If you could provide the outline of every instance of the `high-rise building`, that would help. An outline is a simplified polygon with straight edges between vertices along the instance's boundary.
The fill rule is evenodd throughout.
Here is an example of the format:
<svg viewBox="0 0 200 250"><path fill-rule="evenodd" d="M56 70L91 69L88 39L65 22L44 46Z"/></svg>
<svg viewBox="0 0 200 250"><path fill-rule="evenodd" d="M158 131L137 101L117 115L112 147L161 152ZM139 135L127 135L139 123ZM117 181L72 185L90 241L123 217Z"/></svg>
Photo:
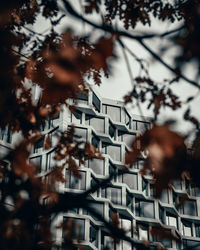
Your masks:
<svg viewBox="0 0 200 250"><path fill-rule="evenodd" d="M163 192L159 200L153 197L152 179L151 175L141 176L139 172L143 165L144 159L141 157L128 173L117 175L106 188L99 188L99 190L91 195L91 199L97 201L93 206L107 221L111 220L113 214L119 214L120 227L127 229L127 235L133 238L137 241L148 241L152 242L150 249L156 249L156 245L158 244L169 249L200 249L200 189L194 186L186 179L174 182L171 188ZM76 140L79 140L91 143L101 152L104 159L85 160L84 164L80 164L80 171L82 178L78 179L65 169L66 181L64 184L59 184L58 189L63 192L68 191L80 193L89 188L94 184L104 179L111 173L120 171L124 164L124 156L135 137L151 126L148 118L132 115L126 110L123 102L102 98L93 90L88 89L87 95L80 95L77 104L76 112L72 113L65 106L58 116L53 119L46 121L46 124L41 129L43 133L52 137L52 148L44 151L44 139L38 142L33 149L30 159L31 162L41 165L40 175L51 169L55 164L55 152L56 138L54 134L57 130L66 131L73 123L75 127ZM123 250L131 250L135 248L125 241L121 240L119 244L115 245L100 221L93 215L81 208L77 208L57 216L55 223L58 225L63 221L71 217L78 226L77 231L82 244L87 249L104 249L107 245L110 249ZM149 228L155 225L160 225L172 232L178 238L182 239L181 243L173 239L165 239L161 240L151 236ZM12 138L8 130L1 131L0 138L1 149L2 155L12 143ZM61 229L57 229L54 233L55 238L58 243L62 241L63 233ZM176 208L180 198L185 193L189 198L180 208ZM70 104L74 104L73 99Z"/></svg>

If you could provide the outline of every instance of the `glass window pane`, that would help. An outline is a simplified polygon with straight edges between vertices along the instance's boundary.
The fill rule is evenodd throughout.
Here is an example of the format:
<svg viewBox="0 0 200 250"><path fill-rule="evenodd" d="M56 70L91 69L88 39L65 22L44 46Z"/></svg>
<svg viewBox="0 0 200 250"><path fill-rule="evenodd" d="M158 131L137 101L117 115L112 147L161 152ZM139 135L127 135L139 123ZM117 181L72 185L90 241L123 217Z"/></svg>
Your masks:
<svg viewBox="0 0 200 250"><path fill-rule="evenodd" d="M77 239L84 240L85 236L85 220L83 219L76 218L72 218L64 217L63 219L66 224L69 222L68 226L67 224L66 227L66 233L64 228L63 236L68 233L67 231L71 229L72 225L74 229L72 236L73 239Z"/></svg>
<svg viewBox="0 0 200 250"><path fill-rule="evenodd" d="M81 190L85 190L86 188L86 173L82 171L80 171L81 177L82 178L79 178L75 176L70 172L67 169L66 174L66 180L65 187L68 188Z"/></svg>
<svg viewBox="0 0 200 250"><path fill-rule="evenodd" d="M130 194L130 193L127 192L126 197L126 205L132 212L133 210L133 198Z"/></svg>
<svg viewBox="0 0 200 250"><path fill-rule="evenodd" d="M199 245L200 245L199 241L187 240L183 240L183 245L184 249L190 249L199 250L200 249Z"/></svg>
<svg viewBox="0 0 200 250"><path fill-rule="evenodd" d="M128 174L123 174L123 183L126 183L129 188L137 190L138 189L138 185L137 174L133 174L127 173Z"/></svg>
<svg viewBox="0 0 200 250"><path fill-rule="evenodd" d="M197 216L197 211L196 202L194 201L189 200L187 201L183 204L183 213L187 215Z"/></svg>
<svg viewBox="0 0 200 250"><path fill-rule="evenodd" d="M193 186L192 189L192 195L195 196L200 197L200 187L197 187Z"/></svg>
<svg viewBox="0 0 200 250"><path fill-rule="evenodd" d="M125 142L125 143L128 147L132 147L131 146L136 136L135 134L131 134L123 132L124 131L119 131L118 133L119 139L120 141Z"/></svg>
<svg viewBox="0 0 200 250"><path fill-rule="evenodd" d="M42 151L43 149L44 139L39 140L35 145L34 148L34 153L37 153Z"/></svg>
<svg viewBox="0 0 200 250"><path fill-rule="evenodd" d="M154 203L149 201L143 201L136 199L135 202L135 212L137 216L150 218L154 218Z"/></svg>
<svg viewBox="0 0 200 250"><path fill-rule="evenodd" d="M117 204L121 204L121 197L122 199L121 195L122 197L121 189L119 188L109 187L108 189L107 187L106 193L107 197L106 198L110 199L113 203Z"/></svg>
<svg viewBox="0 0 200 250"><path fill-rule="evenodd" d="M150 123L145 122L141 121L137 121L137 130L141 131L142 132L143 132L149 128L150 124Z"/></svg>
<svg viewBox="0 0 200 250"><path fill-rule="evenodd" d="M120 107L113 106L107 105L107 113L111 118L113 121L119 122L121 121L120 108Z"/></svg>
<svg viewBox="0 0 200 250"><path fill-rule="evenodd" d="M74 141L78 141L76 142L81 141L82 141L86 142L87 140L87 129L83 128L77 128L76 126L74 136Z"/></svg>
<svg viewBox="0 0 200 250"><path fill-rule="evenodd" d="M159 204L159 217L163 224L165 224L164 215L164 210Z"/></svg>
<svg viewBox="0 0 200 250"><path fill-rule="evenodd" d="M87 104L88 102L88 91L83 92L85 93L81 92L79 92L77 99L78 99L78 103L80 103Z"/></svg>
<svg viewBox="0 0 200 250"><path fill-rule="evenodd" d="M81 112L77 110L73 113L71 113L71 122L75 124L81 124L82 122L82 112Z"/></svg>
<svg viewBox="0 0 200 250"><path fill-rule="evenodd" d="M162 191L160 198L161 202L165 203L169 203L168 190L167 191L166 189Z"/></svg>
<svg viewBox="0 0 200 250"><path fill-rule="evenodd" d="M46 170L48 170L56 166L55 151L53 151L47 154L46 166Z"/></svg>
<svg viewBox="0 0 200 250"><path fill-rule="evenodd" d="M91 203L91 206L94 210L95 211L99 213L100 215L104 216L104 204L102 203ZM91 213L89 213L95 220L99 220L99 219L95 217L96 216Z"/></svg>
<svg viewBox="0 0 200 250"><path fill-rule="evenodd" d="M105 171L105 165L104 160L97 159L93 159L89 161L89 168L91 168L95 173L100 175L104 175Z"/></svg>
<svg viewBox="0 0 200 250"><path fill-rule="evenodd" d="M99 113L100 111L100 100L99 99L93 91L93 97L92 102L95 108Z"/></svg>
<svg viewBox="0 0 200 250"><path fill-rule="evenodd" d="M139 225L139 240L148 240L148 228L144 226Z"/></svg>
<svg viewBox="0 0 200 250"><path fill-rule="evenodd" d="M29 160L30 164L37 165L38 167L36 171L39 173L41 172L42 158L42 156L37 156L39 157L30 158Z"/></svg>
<svg viewBox="0 0 200 250"><path fill-rule="evenodd" d="M116 130L114 126L109 122L109 134L111 138L114 138L115 136L115 132Z"/></svg>
<svg viewBox="0 0 200 250"><path fill-rule="evenodd" d="M173 182L173 185L175 189L181 190L182 188L182 184L181 180L177 180Z"/></svg>
<svg viewBox="0 0 200 250"><path fill-rule="evenodd" d="M148 195L148 181L146 179L142 178L142 190L145 195Z"/></svg>
<svg viewBox="0 0 200 250"><path fill-rule="evenodd" d="M91 223L90 224L90 242L98 248L98 228L96 227Z"/></svg>
<svg viewBox="0 0 200 250"><path fill-rule="evenodd" d="M107 148L107 154L109 154L112 159L116 161L121 161L121 150L120 146L108 145Z"/></svg>
<svg viewBox="0 0 200 250"><path fill-rule="evenodd" d="M98 150L99 146L100 139L99 141L98 137L96 137L93 133L92 135L92 140L91 144L95 146Z"/></svg>
<svg viewBox="0 0 200 250"><path fill-rule="evenodd" d="M183 235L188 236L192 236L192 223L185 220L182 220L182 225Z"/></svg>
<svg viewBox="0 0 200 250"><path fill-rule="evenodd" d="M175 216L168 213L166 215L166 219L167 225L177 227L177 218Z"/></svg>
<svg viewBox="0 0 200 250"><path fill-rule="evenodd" d="M90 125L94 128L96 132L100 133L104 133L105 131L105 123L104 119L100 118L96 118L92 117L90 120Z"/></svg>
<svg viewBox="0 0 200 250"><path fill-rule="evenodd" d="M200 224L195 224L195 227L196 237L200 237Z"/></svg>

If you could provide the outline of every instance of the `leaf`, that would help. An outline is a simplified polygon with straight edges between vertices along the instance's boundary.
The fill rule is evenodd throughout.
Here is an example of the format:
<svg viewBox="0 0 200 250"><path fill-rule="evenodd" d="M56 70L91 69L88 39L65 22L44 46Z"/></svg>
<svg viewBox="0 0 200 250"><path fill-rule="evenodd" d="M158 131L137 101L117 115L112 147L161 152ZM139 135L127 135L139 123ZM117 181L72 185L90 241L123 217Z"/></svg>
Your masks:
<svg viewBox="0 0 200 250"><path fill-rule="evenodd" d="M47 174L49 182L52 184L50 185L55 185L56 182L65 183L65 178L63 172L64 166L60 167L54 167L54 168L51 172Z"/></svg>
<svg viewBox="0 0 200 250"><path fill-rule="evenodd" d="M152 129L148 130L134 142L131 147L131 151L126 154L126 164L133 164L137 159L140 155L142 151L146 150L148 152L143 169L140 172L144 175L148 170L152 173L155 179L155 184L154 182L155 190L155 196L159 197L163 189L167 188L170 182L175 179L180 178L181 174L185 169L185 165L187 157L187 152L186 147L184 142L184 138L177 133L170 130L169 124L165 124L161 126L154 126ZM141 148L137 150L137 140L139 140L141 144Z"/></svg>
<svg viewBox="0 0 200 250"><path fill-rule="evenodd" d="M44 147L46 151L47 150L51 148L52 147L51 138L49 134L48 134L45 139L44 143Z"/></svg>

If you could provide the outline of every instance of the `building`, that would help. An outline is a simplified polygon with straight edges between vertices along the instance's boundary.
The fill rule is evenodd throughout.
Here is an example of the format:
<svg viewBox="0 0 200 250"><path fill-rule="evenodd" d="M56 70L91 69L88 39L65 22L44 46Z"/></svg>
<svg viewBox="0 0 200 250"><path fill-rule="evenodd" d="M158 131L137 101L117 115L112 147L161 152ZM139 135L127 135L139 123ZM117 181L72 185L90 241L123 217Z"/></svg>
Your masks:
<svg viewBox="0 0 200 250"><path fill-rule="evenodd" d="M142 241L149 240L152 244L151 249L156 249L154 246L158 243L169 249L200 249L200 189L191 185L188 180L178 181L174 182L172 188L163 192L159 201L153 197L152 179L150 175L142 177L139 172L143 165L142 157L130 170L130 172L116 177L106 189L100 189L90 197L98 202L94 206L107 220L111 219L113 213L119 213L120 217L120 226L127 230L127 234L138 241ZM134 115L130 115L122 102L102 98L93 90L88 90L88 96L80 95L77 104L77 110L73 115L65 106L58 116L53 119L46 122L45 126L41 128L44 134L52 136L53 144L51 149L47 150L43 148L44 140L39 141L33 149L33 151L29 161L41 165L40 174L50 170L55 161L54 147L56 144L56 140L53 136L57 129L65 132L73 123L75 126L75 132L81 140L90 142L97 147L104 157L104 160L95 159L93 160L85 160L85 165L80 165L81 179L77 179L66 170L66 183L58 185L59 190L62 191L82 192L98 181L103 179L114 171L119 171L123 164L124 156L135 136L141 133L150 126L148 119ZM105 246L110 246L110 249L123 250L130 250L135 249L129 243L122 241L116 246L112 245L112 240L102 226L101 222L96 218L83 209L75 209L59 216L54 223L58 225L64 220L71 217L79 226L78 233L86 249L104 249ZM178 237L182 239L182 243L172 240L160 240L152 237L149 231L149 227L153 225L161 225L174 233ZM3 152L12 145L12 139L9 131L1 131L1 152ZM189 198L182 207L177 210L176 205L179 201L179 197L183 194L187 194ZM56 242L61 242L63 235L61 228L54 231Z"/></svg>

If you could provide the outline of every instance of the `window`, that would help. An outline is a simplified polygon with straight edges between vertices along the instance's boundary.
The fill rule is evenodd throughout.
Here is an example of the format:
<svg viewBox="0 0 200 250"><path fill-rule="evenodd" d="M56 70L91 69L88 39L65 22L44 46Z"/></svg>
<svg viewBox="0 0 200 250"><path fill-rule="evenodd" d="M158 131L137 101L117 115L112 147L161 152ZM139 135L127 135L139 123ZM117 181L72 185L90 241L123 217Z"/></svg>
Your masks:
<svg viewBox="0 0 200 250"><path fill-rule="evenodd" d="M77 141L82 141L86 142L87 140L87 129L83 128L77 128L76 126L74 136L74 141L79 142Z"/></svg>
<svg viewBox="0 0 200 250"><path fill-rule="evenodd" d="M96 137L92 132L92 139L91 144L94 145L98 150L99 146L99 143L100 141L98 137Z"/></svg>
<svg viewBox="0 0 200 250"><path fill-rule="evenodd" d="M154 218L154 203L150 201L146 201L135 199L135 210L136 216L150 218Z"/></svg>
<svg viewBox="0 0 200 250"><path fill-rule="evenodd" d="M112 187L108 187L108 188L102 190L102 197L104 197L110 199L113 203L118 204L122 205L121 204L122 200L122 193L121 188Z"/></svg>
<svg viewBox="0 0 200 250"><path fill-rule="evenodd" d="M113 121L120 122L121 120L121 111L120 107L113 106L109 105L103 105L103 111L104 113L109 115Z"/></svg>
<svg viewBox="0 0 200 250"><path fill-rule="evenodd" d="M190 181L186 179L185 180L185 189L190 195Z"/></svg>
<svg viewBox="0 0 200 250"><path fill-rule="evenodd" d="M58 123L60 115L59 112L57 115L48 120L48 128L50 128L55 127Z"/></svg>
<svg viewBox="0 0 200 250"><path fill-rule="evenodd" d="M88 125L92 126L95 130L96 132L101 133L105 133L105 122L104 118L100 118L94 117L90 115L86 115L85 119L85 123Z"/></svg>
<svg viewBox="0 0 200 250"><path fill-rule="evenodd" d="M78 99L78 103L88 104L88 91L83 91L85 92L79 92L77 99Z"/></svg>
<svg viewBox="0 0 200 250"><path fill-rule="evenodd" d="M183 240L183 248L186 249L190 249L199 250L200 248L200 242L199 241L187 240Z"/></svg>
<svg viewBox="0 0 200 250"><path fill-rule="evenodd" d="M172 215L172 214L167 212L166 215L166 224L170 226L173 226L177 228L177 220L176 216Z"/></svg>
<svg viewBox="0 0 200 250"><path fill-rule="evenodd" d="M192 195L195 196L200 197L200 187L199 187L192 185Z"/></svg>
<svg viewBox="0 0 200 250"><path fill-rule="evenodd" d="M120 220L121 224L121 228L126 232L127 232L127 236L131 237L132 235L132 222L130 220L123 218L121 219ZM124 240L122 240L122 249L125 250L132 250L132 246L131 243L128 242Z"/></svg>
<svg viewBox="0 0 200 250"><path fill-rule="evenodd" d="M77 110L73 113L71 113L71 122L75 124L81 124L82 122L82 112L81 112Z"/></svg>
<svg viewBox="0 0 200 250"><path fill-rule="evenodd" d="M195 229L196 237L200 237L200 223L195 223Z"/></svg>
<svg viewBox="0 0 200 250"><path fill-rule="evenodd" d="M55 151L51 151L51 152L47 154L46 166L46 170L48 170L56 166Z"/></svg>
<svg viewBox="0 0 200 250"><path fill-rule="evenodd" d="M39 157L34 157L29 159L30 164L32 164L38 166L37 171L39 174L41 171L42 157L43 156L37 156Z"/></svg>
<svg viewBox="0 0 200 250"><path fill-rule="evenodd" d="M182 228L183 232L182 232L184 236L192 236L193 235L192 232L192 223L190 221L182 220Z"/></svg>
<svg viewBox="0 0 200 250"><path fill-rule="evenodd" d="M165 240L160 241L163 245L165 248L172 248L172 241L168 239L163 239Z"/></svg>
<svg viewBox="0 0 200 250"><path fill-rule="evenodd" d="M95 211L97 212L104 217L104 203L97 202L99 203L91 203L91 206L94 210ZM90 216L94 218L96 220L100 220L96 217L94 217L96 216L91 213L87 213L91 215Z"/></svg>
<svg viewBox="0 0 200 250"><path fill-rule="evenodd" d="M169 201L168 190L166 189L164 189L161 194L160 199L161 202L165 203L169 203Z"/></svg>
<svg viewBox="0 0 200 250"><path fill-rule="evenodd" d="M99 184L99 181L92 176L91 177L91 187L95 186ZM100 197L102 192L101 188L100 188L95 192L92 194L95 195L93 196ZM105 194L105 191L104 192ZM105 195L104 196L105 198Z"/></svg>
<svg viewBox="0 0 200 250"><path fill-rule="evenodd" d="M183 205L180 209L180 213L187 215L196 216L197 216L197 212L196 201L192 200L188 200L186 201L185 201Z"/></svg>
<svg viewBox="0 0 200 250"><path fill-rule="evenodd" d="M111 249L116 250L116 248L113 244L113 239L109 236L108 236L106 232L102 231L101 234L101 249L105 249L106 246L108 248L106 249Z"/></svg>
<svg viewBox="0 0 200 250"><path fill-rule="evenodd" d="M73 235L73 239L77 239L84 240L85 238L85 220L83 219L76 218L72 218L64 217L64 219L63 219L65 223L66 227L66 232L67 234L68 230L71 230L72 226L73 225L74 225L73 228L74 228ZM65 232L64 230L63 234L63 236ZM66 225L67 224L69 225Z"/></svg>
<svg viewBox="0 0 200 250"><path fill-rule="evenodd" d="M93 158L95 159L89 160L89 168L91 168L96 174L103 175L105 174L105 164L104 160L97 159Z"/></svg>
<svg viewBox="0 0 200 250"><path fill-rule="evenodd" d="M138 160L138 161L134 163L134 168L137 169L142 169L144 165L144 160Z"/></svg>
<svg viewBox="0 0 200 250"><path fill-rule="evenodd" d="M91 223L90 224L90 237L89 235L90 239L90 242L98 248L98 228L96 227Z"/></svg>
<svg viewBox="0 0 200 250"><path fill-rule="evenodd" d="M119 139L120 141L125 142L125 143L128 147L132 147L131 146L136 136L135 134L126 133L122 131L119 131L118 133Z"/></svg>
<svg viewBox="0 0 200 250"><path fill-rule="evenodd" d="M115 139L115 132L116 130L114 126L109 122L109 134L111 138Z"/></svg>
<svg viewBox="0 0 200 250"><path fill-rule="evenodd" d="M126 124L126 125L129 129L131 126L130 127L131 123L131 118L130 117L124 108L121 110L121 113L122 117L121 121Z"/></svg>
<svg viewBox="0 0 200 250"><path fill-rule="evenodd" d="M82 171L80 171L81 177L82 178L79 178L75 176L71 173L71 170L69 173L69 170L66 170L66 180L65 187L68 188L81 190L85 190L86 188L86 173Z"/></svg>
<svg viewBox="0 0 200 250"><path fill-rule="evenodd" d="M93 97L92 102L95 108L99 113L100 111L100 100L99 99L93 91Z"/></svg>
<svg viewBox="0 0 200 250"><path fill-rule="evenodd" d="M123 174L123 183L127 184L127 185L130 189L134 189L137 190L138 188L138 181L137 174L125 173L127 174Z"/></svg>
<svg viewBox="0 0 200 250"><path fill-rule="evenodd" d="M35 144L34 149L34 153L38 153L42 151L43 149L44 139L41 139Z"/></svg>
<svg viewBox="0 0 200 250"><path fill-rule="evenodd" d="M175 180L177 181L173 181L173 185L175 189L181 190L182 188L182 181L180 180Z"/></svg>
<svg viewBox="0 0 200 250"><path fill-rule="evenodd" d="M148 181L144 178L142 178L142 191L147 197L148 193Z"/></svg>
<svg viewBox="0 0 200 250"><path fill-rule="evenodd" d="M12 141L12 136L10 131L8 127L3 128L5 129L0 129L0 139L6 141L4 142L11 143Z"/></svg>
<svg viewBox="0 0 200 250"><path fill-rule="evenodd" d="M149 237L148 232L148 226L147 225L139 224L141 225L137 225L138 231L138 239L141 240L148 240Z"/></svg>
<svg viewBox="0 0 200 250"><path fill-rule="evenodd" d="M132 213L133 211L133 199L132 195L128 192L126 194L126 203L127 209L128 207L131 211Z"/></svg>
<svg viewBox="0 0 200 250"><path fill-rule="evenodd" d="M143 132L149 128L150 124L151 123L140 121L136 121L136 129L142 132Z"/></svg>
<svg viewBox="0 0 200 250"><path fill-rule="evenodd" d="M106 154L110 154L109 155L113 160L117 161L121 161L121 147L119 146L111 145L104 143L102 143L102 152Z"/></svg>
<svg viewBox="0 0 200 250"><path fill-rule="evenodd" d="M164 210L164 208L159 205L159 217L162 223L165 224Z"/></svg>

